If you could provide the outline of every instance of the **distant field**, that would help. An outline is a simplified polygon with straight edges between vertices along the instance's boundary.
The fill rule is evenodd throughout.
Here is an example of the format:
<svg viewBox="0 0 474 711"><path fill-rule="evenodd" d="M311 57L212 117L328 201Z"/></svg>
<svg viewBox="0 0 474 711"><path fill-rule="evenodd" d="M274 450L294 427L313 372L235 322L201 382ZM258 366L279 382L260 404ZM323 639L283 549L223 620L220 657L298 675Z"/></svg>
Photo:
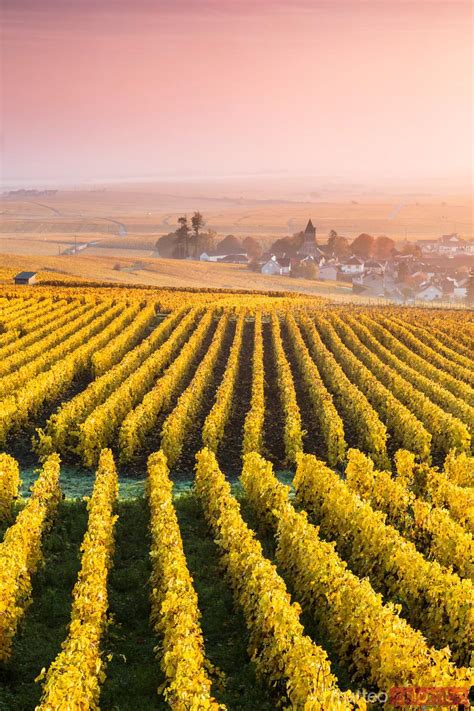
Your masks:
<svg viewBox="0 0 474 711"><path fill-rule="evenodd" d="M0 236L0 254L31 255L36 255L40 256L47 255L57 255L71 245L67 242L65 242L49 239L48 236L25 237L23 235L16 237Z"/></svg>
<svg viewBox="0 0 474 711"><path fill-rule="evenodd" d="M436 237L442 234L457 231L469 238L473 236L472 216L473 212L472 196L467 194L452 195L391 192L356 189L315 190L310 180L296 191L286 192L275 186L257 190L247 190L220 184L212 188L201 184L182 186L173 185L149 186L132 189L117 186L105 192L81 191L62 191L53 196L37 200L1 199L0 204L0 232L10 235L31 233L56 239L62 235L66 241L92 237L122 241L122 246L137 241L152 246L159 236L175 229L178 216L200 210L205 215L208 226L222 235L231 233L241 236L253 235L267 240L303 229L309 217L313 219L321 239L325 240L331 228L351 239L362 232L388 235L395 239Z"/></svg>
<svg viewBox="0 0 474 711"><path fill-rule="evenodd" d="M148 258L154 256L154 250L150 249L144 249L129 247L114 246L109 247L105 246L93 246L89 247L84 251L84 255L89 257L93 256L104 257L122 257L126 259L137 258Z"/></svg>

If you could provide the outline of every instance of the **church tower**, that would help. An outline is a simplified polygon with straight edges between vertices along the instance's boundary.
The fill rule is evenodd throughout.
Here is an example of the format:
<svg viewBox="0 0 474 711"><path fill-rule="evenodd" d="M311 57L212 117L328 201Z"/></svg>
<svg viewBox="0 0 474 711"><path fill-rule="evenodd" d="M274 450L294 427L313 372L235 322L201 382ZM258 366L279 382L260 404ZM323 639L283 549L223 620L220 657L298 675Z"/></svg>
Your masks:
<svg viewBox="0 0 474 711"><path fill-rule="evenodd" d="M299 254L307 256L315 256L317 248L316 237L316 228L314 227L311 219L310 218L303 234L303 243L299 251Z"/></svg>

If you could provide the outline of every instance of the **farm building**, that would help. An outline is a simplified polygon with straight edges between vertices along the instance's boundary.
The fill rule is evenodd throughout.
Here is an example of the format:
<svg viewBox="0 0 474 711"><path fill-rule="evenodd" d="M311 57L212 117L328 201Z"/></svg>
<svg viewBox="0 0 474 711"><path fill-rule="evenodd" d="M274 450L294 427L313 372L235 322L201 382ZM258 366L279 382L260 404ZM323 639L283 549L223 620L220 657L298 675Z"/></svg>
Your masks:
<svg viewBox="0 0 474 711"><path fill-rule="evenodd" d="M25 272L21 272L14 277L14 283L17 285L24 285L33 284L36 282L37 272L29 272L23 271Z"/></svg>
<svg viewBox="0 0 474 711"><path fill-rule="evenodd" d="M239 258L239 261L233 263L246 263L248 260L246 252L237 252L235 253L227 251L221 251L218 250L214 251L202 252L199 257L199 261L214 262L218 262L223 261L227 262L231 261L230 258Z"/></svg>

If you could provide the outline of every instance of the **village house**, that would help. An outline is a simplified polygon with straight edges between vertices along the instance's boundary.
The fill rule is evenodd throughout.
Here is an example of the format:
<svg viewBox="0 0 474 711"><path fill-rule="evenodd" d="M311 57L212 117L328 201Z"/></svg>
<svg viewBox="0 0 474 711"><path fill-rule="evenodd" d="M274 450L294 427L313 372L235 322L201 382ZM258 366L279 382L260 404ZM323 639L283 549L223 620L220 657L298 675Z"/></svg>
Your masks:
<svg viewBox="0 0 474 711"><path fill-rule="evenodd" d="M352 283L352 290L354 294L360 294L377 297L383 297L385 293L384 278L375 274L365 276L355 277Z"/></svg>
<svg viewBox="0 0 474 711"><path fill-rule="evenodd" d="M319 274L319 279L325 281L336 281L338 276L338 267L334 264L325 264L320 267Z"/></svg>
<svg viewBox="0 0 474 711"><path fill-rule="evenodd" d="M281 268L279 264L275 255L272 255L270 259L263 264L261 268L261 273L268 275L280 275L280 270Z"/></svg>
<svg viewBox="0 0 474 711"><path fill-rule="evenodd" d="M353 287L353 293L377 297L389 296L396 288L394 277L372 271L374 272L365 272L361 275L354 278L352 283Z"/></svg>
<svg viewBox="0 0 474 711"><path fill-rule="evenodd" d="M441 287L431 283L425 283L415 292L414 296L416 300L430 301L441 300L443 296L443 291Z"/></svg>
<svg viewBox="0 0 474 711"><path fill-rule="evenodd" d="M354 255L341 264L340 268L340 272L345 275L351 276L363 274L364 270L364 261L360 258Z"/></svg>
<svg viewBox="0 0 474 711"><path fill-rule="evenodd" d="M386 263L378 262L380 261L370 260L364 263L364 273L368 273L382 275L385 273L386 267Z"/></svg>
<svg viewBox="0 0 474 711"><path fill-rule="evenodd" d="M260 270L262 274L272 275L290 276L295 260L287 256L279 257L272 255L268 260L263 263ZM295 261L299 264L299 260Z"/></svg>

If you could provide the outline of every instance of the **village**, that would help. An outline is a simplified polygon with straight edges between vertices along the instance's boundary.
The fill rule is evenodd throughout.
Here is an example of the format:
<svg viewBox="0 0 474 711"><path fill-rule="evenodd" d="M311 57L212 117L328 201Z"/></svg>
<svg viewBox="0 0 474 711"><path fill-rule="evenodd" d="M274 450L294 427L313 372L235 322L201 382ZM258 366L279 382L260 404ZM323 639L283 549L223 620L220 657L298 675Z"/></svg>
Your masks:
<svg viewBox="0 0 474 711"><path fill-rule="evenodd" d="M382 297L404 303L416 301L444 301L463 302L472 299L472 286L474 279L474 240L467 241L455 233L431 240L418 240L414 243L402 243L397 250L395 241L385 237L375 239L363 233L351 243L333 232L325 243L318 241L315 227L310 219L304 231L290 239L277 241L270 250L257 255L250 254L244 249L245 243L239 247L238 240L226 238L214 250L204 251L198 256L201 261L247 264L248 268L268 275L288 277L300 276L323 281L351 283L354 294L370 297ZM382 250L376 248L381 240L384 246ZM383 258L377 257L381 252L385 254ZM300 245L295 247L299 237Z"/></svg>
<svg viewBox="0 0 474 711"><path fill-rule="evenodd" d="M177 230L159 236L155 233L145 240L128 238L125 223L114 220L115 238L111 239L99 233L92 235L93 239L78 239L77 235L57 247L60 258L85 255L87 259L112 259L109 269L115 272L142 272L147 279L150 274L165 274L175 260L241 267L226 271L226 279L245 276L245 270L252 272L252 281L258 274L268 278L271 289L293 290L299 286L306 291L313 289L348 296L351 292L357 301L368 299L382 299L401 304L439 303L443 305L470 306L474 305L474 241L455 232L442 235L435 239L398 239L393 232L391 236L352 232L351 238L338 234L333 228L325 235L319 234L312 219L308 219L305 228L290 235L276 237L228 234L223 236L207 225L201 212L195 212L189 220L186 216L179 217ZM34 283L36 272L20 272L15 280L17 284ZM64 270L64 261L50 267ZM56 248L56 240L52 232L51 246ZM308 281L307 286L302 285L302 280ZM42 240L41 247L48 243Z"/></svg>

